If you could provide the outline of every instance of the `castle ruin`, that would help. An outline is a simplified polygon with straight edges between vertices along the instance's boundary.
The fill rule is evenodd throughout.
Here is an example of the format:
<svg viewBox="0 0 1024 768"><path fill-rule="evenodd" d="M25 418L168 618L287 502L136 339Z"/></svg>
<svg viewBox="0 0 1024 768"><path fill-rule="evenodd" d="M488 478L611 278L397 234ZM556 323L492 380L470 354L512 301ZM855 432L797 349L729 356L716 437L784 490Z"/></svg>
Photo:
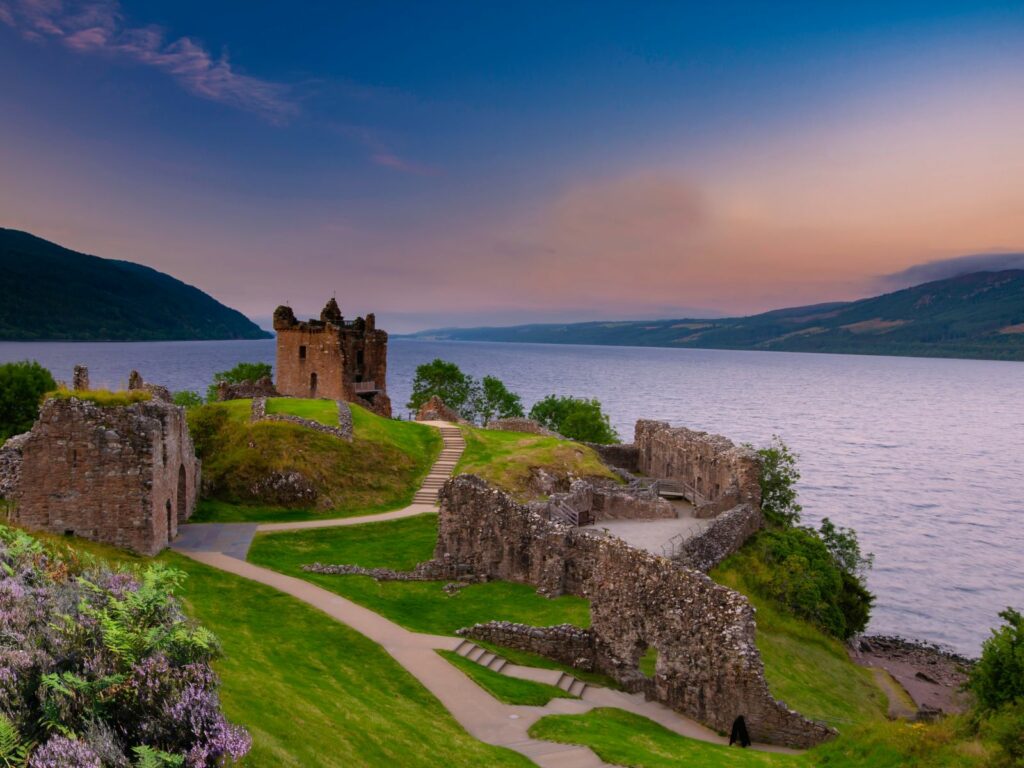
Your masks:
<svg viewBox="0 0 1024 768"><path fill-rule="evenodd" d="M386 332L376 329L374 313L346 322L335 299L331 298L321 313L319 320L298 321L292 309L284 304L275 310L273 323L277 336L276 372L277 376L276 390L283 396L310 398L324 398L357 403L385 417L391 417L391 405L386 388L387 347L388 337Z"/></svg>

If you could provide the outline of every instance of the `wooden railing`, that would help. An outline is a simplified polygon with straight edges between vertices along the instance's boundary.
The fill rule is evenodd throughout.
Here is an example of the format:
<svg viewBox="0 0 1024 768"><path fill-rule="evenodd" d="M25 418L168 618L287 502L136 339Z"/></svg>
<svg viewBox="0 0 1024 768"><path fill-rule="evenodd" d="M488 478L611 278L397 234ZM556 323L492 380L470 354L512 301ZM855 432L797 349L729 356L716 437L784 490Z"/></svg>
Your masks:
<svg viewBox="0 0 1024 768"><path fill-rule="evenodd" d="M354 393L361 393L376 392L377 388L374 381L366 381L364 382L356 382L352 384Z"/></svg>
<svg viewBox="0 0 1024 768"><path fill-rule="evenodd" d="M552 520L576 527L579 527L579 512L563 502L553 502L549 507Z"/></svg>

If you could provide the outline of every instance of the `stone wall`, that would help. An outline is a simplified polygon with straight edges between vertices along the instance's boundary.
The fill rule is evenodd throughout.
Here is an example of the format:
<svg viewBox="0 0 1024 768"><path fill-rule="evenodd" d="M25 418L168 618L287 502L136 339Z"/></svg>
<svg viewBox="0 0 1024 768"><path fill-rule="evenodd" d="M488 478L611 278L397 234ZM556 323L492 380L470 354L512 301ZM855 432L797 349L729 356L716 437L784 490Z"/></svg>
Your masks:
<svg viewBox="0 0 1024 768"><path fill-rule="evenodd" d="M763 527L764 519L759 507L743 504L725 512L716 517L709 527L699 534L682 542L672 556L673 560L683 565L705 572L709 571L727 557L740 549L747 540Z"/></svg>
<svg viewBox="0 0 1024 768"><path fill-rule="evenodd" d="M551 437L561 438L561 435L549 429L533 419L518 417L511 417L502 419L492 419L487 423L486 428L491 430L517 432L534 434Z"/></svg>
<svg viewBox="0 0 1024 768"><path fill-rule="evenodd" d="M672 504L649 490L635 489L609 482L598 482L582 479L573 479L568 492L551 494L547 500L531 503L530 507L548 519L558 519L555 508L565 504L579 514L579 525L590 525L604 520L623 519L668 519L677 517L677 513Z"/></svg>
<svg viewBox="0 0 1024 768"><path fill-rule="evenodd" d="M14 502L13 521L31 529L73 534L150 555L160 552L176 534L178 524L186 521L195 509L201 471L185 421L184 409L156 399L127 406L103 407L76 398L47 400L38 420L23 443L20 477L12 496Z"/></svg>
<svg viewBox="0 0 1024 768"><path fill-rule="evenodd" d="M581 670L592 671L596 668L596 656L595 637L594 632L568 624L540 627L503 621L494 621L457 630L458 635L480 641L541 655Z"/></svg>
<svg viewBox="0 0 1024 768"><path fill-rule="evenodd" d="M631 473L639 472L639 451L635 444L616 444L608 445L593 443L584 443L597 453L605 464L611 467L625 470Z"/></svg>
<svg viewBox="0 0 1024 768"><path fill-rule="evenodd" d="M435 561L450 562L479 576L535 585L539 593L551 596L569 593L590 599L595 666L631 690L642 691L665 704L720 731L728 731L736 717L743 714L754 740L805 748L835 735L829 727L810 721L776 701L769 693L755 639L754 609L742 595L715 583L703 574L631 547L613 537L597 537L581 529L552 522L474 476L463 475L448 482L442 491ZM639 659L650 646L658 651L655 677L651 681L639 672Z"/></svg>
<svg viewBox="0 0 1024 768"><path fill-rule="evenodd" d="M250 420L254 422L261 421L272 421L294 423L312 430L328 434L348 442L353 442L354 428L350 407L347 403L339 401L337 405L339 426L335 427L290 414L267 414L266 397L254 397L252 401Z"/></svg>
<svg viewBox="0 0 1024 768"><path fill-rule="evenodd" d="M320 397L359 403L382 416L391 417L391 404L386 389L388 333L376 328L373 313L346 322L337 303L332 297L321 313L320 318L299 323L289 306L280 306L274 312L274 328L277 334L276 374L278 391L283 395L295 397Z"/></svg>
<svg viewBox="0 0 1024 768"><path fill-rule="evenodd" d="M222 381L218 382L216 386L217 401L224 401L242 399L275 397L279 395L270 377L263 377L257 380L247 380L236 383L230 383Z"/></svg>
<svg viewBox="0 0 1024 768"><path fill-rule="evenodd" d="M760 458L754 450L734 444L725 437L679 427L673 428L667 422L641 420L636 423L635 444L638 454L638 470L649 477L676 481L683 484L700 517L709 517L742 504L760 507Z"/></svg>
<svg viewBox="0 0 1024 768"><path fill-rule="evenodd" d="M30 433L24 433L8 438L0 447L0 498L9 498L17 488L20 480L22 461L22 448Z"/></svg>
<svg viewBox="0 0 1024 768"><path fill-rule="evenodd" d="M442 399L437 395L433 395L421 405L417 412L416 417L416 421L442 421L459 424L469 423L464 419L453 409L446 405Z"/></svg>

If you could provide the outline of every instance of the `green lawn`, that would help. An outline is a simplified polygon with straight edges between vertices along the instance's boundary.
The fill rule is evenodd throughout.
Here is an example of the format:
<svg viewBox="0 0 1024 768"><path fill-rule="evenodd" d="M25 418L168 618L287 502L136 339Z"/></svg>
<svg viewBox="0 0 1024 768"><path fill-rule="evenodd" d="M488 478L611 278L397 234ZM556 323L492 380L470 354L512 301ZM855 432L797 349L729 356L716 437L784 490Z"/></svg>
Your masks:
<svg viewBox="0 0 1024 768"><path fill-rule="evenodd" d="M553 698L578 698L555 686L507 676L493 671L463 657L452 651L437 651L447 660L462 671L481 687L495 698L506 704L530 706L544 706Z"/></svg>
<svg viewBox="0 0 1024 768"><path fill-rule="evenodd" d="M533 738L588 746L606 762L633 768L723 768L753 766L794 766L807 764L803 757L760 752L717 745L681 736L648 719L619 709L598 708L582 715L557 715L544 717L531 726L529 733Z"/></svg>
<svg viewBox="0 0 1024 768"><path fill-rule="evenodd" d="M841 642L829 636L811 624L778 610L773 604L753 594L743 581L742 574L727 561L710 574L715 580L746 595L757 610L757 628L756 641L764 662L769 688L774 696L808 717L825 722L842 731L852 725L883 721L888 708L886 696L874 682L871 671L853 663Z"/></svg>
<svg viewBox="0 0 1024 768"><path fill-rule="evenodd" d="M376 644L325 615L273 589L203 566L173 553L162 558L189 574L184 595L190 613L218 635L225 655L215 664L223 683L221 695L226 714L232 721L244 724L254 736L254 748L244 764L253 768L291 766L298 768L390 765L413 766L527 766L531 763L513 752L485 745L469 736L426 689Z"/></svg>
<svg viewBox="0 0 1024 768"><path fill-rule="evenodd" d="M467 446L455 470L456 474L467 473L475 474L502 488L521 501L537 495L530 487L531 469L541 467L554 474L563 476L571 474L578 477L617 478L602 462L593 450L575 442L530 434L462 427Z"/></svg>
<svg viewBox="0 0 1024 768"><path fill-rule="evenodd" d="M469 585L451 597L442 591L445 582L377 582L370 577L314 574L303 571L300 566L316 562L327 564L349 564L405 570L431 557L436 540L437 515L427 514L410 518L362 525L257 535L247 556L251 562L309 581L361 604L414 631L451 635L459 628L491 620L506 620L542 626L569 623L584 627L589 626L589 606L586 600L571 596L550 599L537 595L533 586L499 581Z"/></svg>
<svg viewBox="0 0 1024 768"><path fill-rule="evenodd" d="M294 424L279 422L249 423L251 400L235 400L189 409L189 423L203 466L206 494L194 522L285 522L369 514L407 506L440 452L442 442L438 431L425 425L382 418L360 407L351 405L355 439L350 442ZM255 490L263 479L274 473L299 472L316 490L320 500L314 505L292 505L268 495L267 490ZM337 425L337 405L334 401L291 398L268 399L268 413L288 413L327 424Z"/></svg>

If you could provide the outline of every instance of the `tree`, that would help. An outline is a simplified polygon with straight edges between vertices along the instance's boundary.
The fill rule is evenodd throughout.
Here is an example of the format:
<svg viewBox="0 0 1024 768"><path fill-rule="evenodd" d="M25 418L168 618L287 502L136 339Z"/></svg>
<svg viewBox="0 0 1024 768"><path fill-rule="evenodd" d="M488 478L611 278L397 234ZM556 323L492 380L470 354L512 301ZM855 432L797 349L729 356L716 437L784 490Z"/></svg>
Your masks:
<svg viewBox="0 0 1024 768"><path fill-rule="evenodd" d="M188 408L202 405L204 401L202 397L199 393L192 391L186 390L173 393L172 400L175 405L182 406Z"/></svg>
<svg viewBox="0 0 1024 768"><path fill-rule="evenodd" d="M13 435L29 430L38 415L40 402L44 394L55 389L57 385L49 371L37 362L28 360L0 365L0 444Z"/></svg>
<svg viewBox="0 0 1024 768"><path fill-rule="evenodd" d="M462 372L456 364L438 359L416 367L411 398L407 404L410 411L416 411L433 396L437 396L448 406L470 421L476 421L476 399L474 395L474 382L471 376Z"/></svg>
<svg viewBox="0 0 1024 768"><path fill-rule="evenodd" d="M762 470L760 478L762 510L767 520L774 525L781 527L793 526L799 522L802 508L797 502L796 482L801 478L796 463L798 456L775 434L770 445L757 450L762 459Z"/></svg>
<svg viewBox="0 0 1024 768"><path fill-rule="evenodd" d="M1024 705L1024 615L1011 607L999 614L1006 624L992 631L991 636L983 644L981 657L971 670L968 686L975 696L981 710L995 710L1006 705Z"/></svg>
<svg viewBox="0 0 1024 768"><path fill-rule="evenodd" d="M530 411L530 417L544 426L570 439L603 444L618 442L618 435L611 425L609 418L602 410L600 402L596 399L587 399L564 396L550 395L534 404Z"/></svg>
<svg viewBox="0 0 1024 768"><path fill-rule="evenodd" d="M504 383L498 378L490 376L485 376L479 389L476 409L479 414L481 422L485 425L494 418L502 419L516 417L521 417L525 415L520 396L508 390Z"/></svg>
<svg viewBox="0 0 1024 768"><path fill-rule="evenodd" d="M217 385L222 382L230 384L236 384L247 381L256 381L262 378L269 378L272 374L272 367L269 363L257 362L243 362L236 364L231 370L215 372L213 382L207 390L207 401L212 402L217 401Z"/></svg>

